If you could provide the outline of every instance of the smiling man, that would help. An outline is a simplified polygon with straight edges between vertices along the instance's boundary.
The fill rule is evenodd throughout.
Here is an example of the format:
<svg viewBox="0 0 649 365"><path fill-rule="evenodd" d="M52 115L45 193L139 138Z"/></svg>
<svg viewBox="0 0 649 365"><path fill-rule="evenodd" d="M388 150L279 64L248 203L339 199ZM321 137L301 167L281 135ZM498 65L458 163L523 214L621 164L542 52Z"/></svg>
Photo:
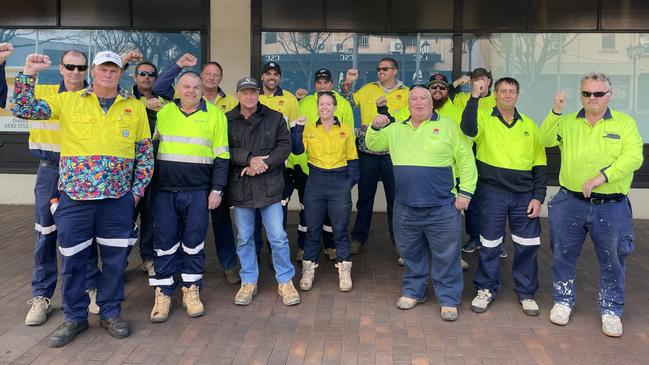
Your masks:
<svg viewBox="0 0 649 365"><path fill-rule="evenodd" d="M603 333L608 336L619 337L623 334L621 319L624 301L625 258L633 252L634 240L631 206L627 196L635 172L643 163L643 141L634 119L628 115L608 108L614 91L609 77L601 73L589 73L581 79L580 100L583 107L580 111L562 115L567 96L565 92L559 92L555 97L553 108L544 121L540 129L540 140L546 147L559 146L561 151L560 190L548 203L551 242L553 249L553 259L552 272L554 305L550 314L550 322L559 325L567 325L576 301L576 262L582 248L587 232L591 237L600 267L600 284L598 301Z"/></svg>
<svg viewBox="0 0 649 365"><path fill-rule="evenodd" d="M128 248L133 243L133 212L152 176L153 164L152 144L144 105L119 87L119 80L122 74L122 61L119 55L109 51L101 51L94 57L92 69L93 84L81 91L60 93L37 100L33 92L37 73L51 65L48 55L32 54L27 57L24 71L17 75L14 85L15 104L12 110L15 116L27 119L59 119L61 132L60 172L59 185L61 192L60 201L54 215L58 232L58 246L62 259L61 267L63 306L66 321L55 330L50 339L50 347L60 347L72 341L76 335L88 328L87 310L90 299L86 292L86 265L95 240L99 245L102 265L97 294L97 303L100 307L100 326L106 328L112 337L123 338L130 335L128 323L120 318L121 303L124 299L124 271L126 267Z"/></svg>

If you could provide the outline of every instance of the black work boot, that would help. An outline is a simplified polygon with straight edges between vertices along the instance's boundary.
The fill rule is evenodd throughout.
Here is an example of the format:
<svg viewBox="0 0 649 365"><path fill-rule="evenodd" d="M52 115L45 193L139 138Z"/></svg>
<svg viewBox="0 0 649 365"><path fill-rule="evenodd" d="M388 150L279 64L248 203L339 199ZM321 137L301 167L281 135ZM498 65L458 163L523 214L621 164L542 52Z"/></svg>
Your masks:
<svg viewBox="0 0 649 365"><path fill-rule="evenodd" d="M71 342L76 336L78 334L88 329L88 321L78 322L65 321L60 325L58 326L52 334L50 338L50 347L55 347L53 348L61 347Z"/></svg>
<svg viewBox="0 0 649 365"><path fill-rule="evenodd" d="M119 317L114 317L104 320L99 320L100 327L104 328L108 331L111 336L120 339L127 338L130 334L128 323Z"/></svg>

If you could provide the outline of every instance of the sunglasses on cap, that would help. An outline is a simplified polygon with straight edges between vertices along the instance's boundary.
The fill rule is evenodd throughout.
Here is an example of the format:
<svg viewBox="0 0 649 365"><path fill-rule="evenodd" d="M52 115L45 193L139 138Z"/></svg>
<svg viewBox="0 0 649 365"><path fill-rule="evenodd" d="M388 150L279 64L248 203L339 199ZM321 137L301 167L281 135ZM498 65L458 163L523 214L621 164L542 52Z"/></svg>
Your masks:
<svg viewBox="0 0 649 365"><path fill-rule="evenodd" d="M88 69L88 65L83 65L67 64L63 64L63 66L66 70L70 71L74 71L76 68L79 72L83 72L87 70Z"/></svg>
<svg viewBox="0 0 649 365"><path fill-rule="evenodd" d="M581 96L588 98L592 96L599 98L604 97L608 92L609 94L610 90L606 91L597 91L595 92L581 91Z"/></svg>
<svg viewBox="0 0 649 365"><path fill-rule="evenodd" d="M443 90L441 91L447 90L447 87L443 85L439 84L435 84L428 87L430 89L434 89Z"/></svg>
<svg viewBox="0 0 649 365"><path fill-rule="evenodd" d="M389 71L390 69L394 69L394 67L388 66L384 67L377 67L376 70L378 72L382 71L385 72Z"/></svg>
<svg viewBox="0 0 649 365"><path fill-rule="evenodd" d="M137 70L136 75L143 77L156 77L157 75L155 71L138 71Z"/></svg>

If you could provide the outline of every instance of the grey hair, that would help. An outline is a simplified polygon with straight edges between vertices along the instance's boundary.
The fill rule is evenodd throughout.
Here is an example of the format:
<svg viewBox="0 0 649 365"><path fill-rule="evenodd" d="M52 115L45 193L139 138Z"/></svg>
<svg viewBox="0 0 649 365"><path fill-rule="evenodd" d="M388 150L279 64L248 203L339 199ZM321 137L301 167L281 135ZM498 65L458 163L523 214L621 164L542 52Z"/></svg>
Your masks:
<svg viewBox="0 0 649 365"><path fill-rule="evenodd" d="M609 89L612 90L612 83L608 76L603 73L594 72L590 72L582 77L581 82L580 80L580 85L582 85L584 81L589 80L605 82L608 86Z"/></svg>
<svg viewBox="0 0 649 365"><path fill-rule="evenodd" d="M432 103L432 97L429 92L427 87L423 85L417 84L416 84L412 86L408 94L409 98L415 90L420 88L426 91L427 99L429 99Z"/></svg>

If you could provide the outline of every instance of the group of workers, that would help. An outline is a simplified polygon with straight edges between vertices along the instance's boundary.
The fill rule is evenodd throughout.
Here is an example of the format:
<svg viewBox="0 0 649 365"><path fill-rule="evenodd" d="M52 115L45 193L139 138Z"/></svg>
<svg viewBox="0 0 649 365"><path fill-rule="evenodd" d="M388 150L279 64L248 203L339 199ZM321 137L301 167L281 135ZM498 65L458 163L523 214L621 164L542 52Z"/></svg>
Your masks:
<svg viewBox="0 0 649 365"><path fill-rule="evenodd" d="M90 66L84 52L69 50L60 59L59 70L63 79L59 85L37 85L37 74L52 65L48 55L30 54L14 82L14 93L10 107L16 117L29 119L29 151L40 160L35 187L36 242L31 305L25 324L38 326L47 320L57 276L57 247L60 254L64 323L53 332L49 345L60 348L88 327L88 312L100 314L100 325L116 338L129 336L129 326L120 316L128 254L139 236L143 267L155 292L151 322L167 321L175 288L180 285L187 314L195 318L205 313L200 297L205 263L204 245L211 214L217 255L229 283L241 285L233 303L248 306L258 290L259 254L264 247L260 227L264 226L279 294L286 306L298 304L301 298L292 281L295 274L285 227L288 201L296 189L301 206L296 257L302 264L299 290L312 289L324 239L324 254L337 264L340 291L352 291L352 255L357 254L368 239L378 181L382 181L386 197L389 235L405 271L397 306L406 311L427 300L429 279L444 321L456 321L463 288L463 253L480 249L471 311L484 313L500 289L500 263L507 221L514 249L512 272L517 296L525 315L539 315L537 254L541 243L539 214L546 197L545 146L561 148L560 191L548 201L554 305L550 312L550 322L565 326L576 303L575 279L576 263L587 233L591 236L601 269L599 304L604 335L621 337L625 259L633 250L632 214L627 196L635 170L641 167L643 142L633 117L608 108L614 91L608 76L592 72L581 78L580 89L581 111L564 114L567 93L559 92L541 127L515 107L520 93L518 80L507 76L494 81L490 72L481 67L451 83L440 72L407 88L398 78L398 62L386 56L377 63L377 80L354 90L359 70L349 69L339 86L334 84L331 72L323 67L314 73L315 94L299 88L295 95L280 87L282 72L276 61L262 66L261 84L249 76L238 80L234 97L220 89L224 69L216 62L206 62L198 73L184 69L197 66L197 57L186 53L160 73L136 51L120 56L110 51L97 52ZM119 80L130 61L136 61L133 92L120 89ZM350 236L351 188L358 183L357 217ZM14 47L0 43L0 72ZM353 108L360 108L361 128L354 128ZM462 214L470 239L462 245ZM460 85L469 83L471 92L455 92ZM236 237L232 226L230 206L235 219ZM93 83L85 83L88 67Z"/></svg>

